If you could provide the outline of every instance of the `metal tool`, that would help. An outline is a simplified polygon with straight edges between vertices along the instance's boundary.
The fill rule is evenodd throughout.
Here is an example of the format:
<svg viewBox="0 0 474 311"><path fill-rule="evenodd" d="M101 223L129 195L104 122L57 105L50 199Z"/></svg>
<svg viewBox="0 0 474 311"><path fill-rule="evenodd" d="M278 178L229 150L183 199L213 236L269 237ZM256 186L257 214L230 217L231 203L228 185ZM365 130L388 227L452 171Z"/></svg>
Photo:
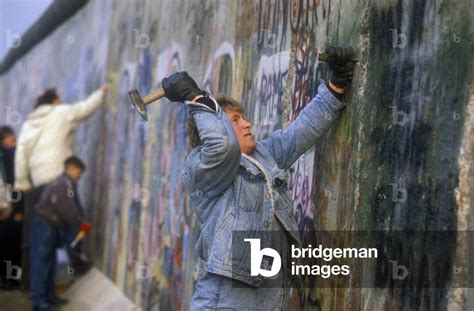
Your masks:
<svg viewBox="0 0 474 311"><path fill-rule="evenodd" d="M155 92L148 95L143 98L142 98L137 89L132 90L128 93L131 99L132 103L137 111L143 118L144 120L148 121L148 116L146 108L146 105L148 105L160 99L165 96L165 93L162 87Z"/></svg>
<svg viewBox="0 0 474 311"><path fill-rule="evenodd" d="M75 247L78 243L79 241L83 239L86 234L91 230L91 225L87 223L82 223L80 227L80 231L78 233L75 238L70 245L70 247L71 249Z"/></svg>

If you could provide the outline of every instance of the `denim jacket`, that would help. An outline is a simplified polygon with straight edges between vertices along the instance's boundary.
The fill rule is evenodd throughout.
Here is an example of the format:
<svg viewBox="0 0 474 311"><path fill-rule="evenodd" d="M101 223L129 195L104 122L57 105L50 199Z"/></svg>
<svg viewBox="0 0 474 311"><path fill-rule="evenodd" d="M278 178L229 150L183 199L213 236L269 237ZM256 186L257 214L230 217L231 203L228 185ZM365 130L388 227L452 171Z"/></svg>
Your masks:
<svg viewBox="0 0 474 311"><path fill-rule="evenodd" d="M217 106L215 111L205 105L195 102L187 102L190 114L194 118L202 144L191 151L186 159L182 176L201 224L201 231L196 250L200 257L206 261L205 269L209 272L233 278L258 287L263 281L262 277L250 276L250 242L235 244L240 245L239 252L232 252L233 246L232 241L233 231L262 232L276 230L274 221L275 216L298 244L300 238L294 234L298 229L295 219L292 202L287 193L287 184L285 180L285 171L323 135L337 118L344 104L336 99L321 80L317 95L286 128L274 131L269 138L256 142L256 149L248 156L241 153L239 143L231 123L224 111ZM262 267L270 264L264 261Z"/></svg>

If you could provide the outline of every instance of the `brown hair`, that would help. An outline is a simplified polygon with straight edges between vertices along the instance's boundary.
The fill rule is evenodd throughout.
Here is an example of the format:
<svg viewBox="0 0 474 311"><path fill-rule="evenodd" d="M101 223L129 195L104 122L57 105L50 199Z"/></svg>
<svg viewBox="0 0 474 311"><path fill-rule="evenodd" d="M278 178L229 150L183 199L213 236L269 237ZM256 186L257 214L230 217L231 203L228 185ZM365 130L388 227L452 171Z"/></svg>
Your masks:
<svg viewBox="0 0 474 311"><path fill-rule="evenodd" d="M86 170L86 166L81 159L75 156L70 156L65 160L64 165L65 169L66 169L70 166L74 166L80 169L84 172Z"/></svg>
<svg viewBox="0 0 474 311"><path fill-rule="evenodd" d="M48 104L52 104L54 100L59 99L59 96L56 90L57 89L51 88L53 89L48 89L41 95L37 98L37 102L35 108L37 108L42 105Z"/></svg>
<svg viewBox="0 0 474 311"><path fill-rule="evenodd" d="M245 114L245 110L244 108L238 101L231 97L223 95L218 95L214 97L219 104L219 105L223 110L230 109L237 111L243 115Z"/></svg>
<svg viewBox="0 0 474 311"><path fill-rule="evenodd" d="M219 105L222 110L231 109L236 111L244 115L245 113L245 109L238 101L231 97L220 94L215 96L215 98ZM198 130L194 120L191 116L187 119L187 123L186 125L189 142L192 148L194 148L202 144L201 139L200 141Z"/></svg>

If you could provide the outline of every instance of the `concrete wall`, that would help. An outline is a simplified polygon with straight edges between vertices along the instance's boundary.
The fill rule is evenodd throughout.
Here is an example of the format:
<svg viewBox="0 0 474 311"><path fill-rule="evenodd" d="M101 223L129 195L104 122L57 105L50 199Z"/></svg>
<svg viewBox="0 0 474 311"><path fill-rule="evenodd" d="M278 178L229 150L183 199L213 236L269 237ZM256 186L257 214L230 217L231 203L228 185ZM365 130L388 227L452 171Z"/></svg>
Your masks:
<svg viewBox="0 0 474 311"><path fill-rule="evenodd" d="M322 0L196 1L104 0L93 1L15 64L9 72L0 77L0 121L20 128L20 121L31 110L36 96L46 87L56 86L68 103L83 98L107 79L113 83L105 107L76 131L76 153L88 162L89 169L81 184L84 204L95 226L89 240L89 249L97 265L139 305L147 309L178 309L187 306L199 271L193 248L198 232L197 222L179 178L187 148L184 107L162 100L148 108L151 121L145 124L132 109L126 92L136 86L143 95L156 87L162 78L178 70L187 70L204 88L233 96L245 104L257 137L262 138L291 121L316 93L318 80L328 78L327 66L317 60L317 53L327 45L351 45L357 49L359 61L347 101L349 105L325 138L295 164L288 178L301 232L316 228L320 230L466 230L473 227L470 212L474 196L472 189L474 149L473 30L474 6L471 0L453 2L429 0L340 1ZM423 273L396 287L388 280L377 280L384 289L320 289L303 288L292 291L292 309L355 310L377 310L469 308L468 291L449 288L449 271L443 275L436 268L424 269L439 256L446 256L449 262L463 262L466 245L453 241L452 247L441 254L430 254L428 246L410 245L413 264ZM422 278L435 289L409 289ZM362 278L367 271L359 270L355 276Z"/></svg>

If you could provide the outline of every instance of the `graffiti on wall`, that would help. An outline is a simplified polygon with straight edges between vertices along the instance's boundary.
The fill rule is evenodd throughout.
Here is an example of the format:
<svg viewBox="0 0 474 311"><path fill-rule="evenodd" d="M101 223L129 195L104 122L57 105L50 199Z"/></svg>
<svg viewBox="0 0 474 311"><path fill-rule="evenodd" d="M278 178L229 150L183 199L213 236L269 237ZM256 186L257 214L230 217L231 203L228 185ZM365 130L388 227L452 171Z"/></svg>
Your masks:
<svg viewBox="0 0 474 311"><path fill-rule="evenodd" d="M204 90L233 96L244 105L256 138L261 139L295 119L316 94L319 80L329 78L328 65L318 60L318 53L329 44L351 45L361 49L359 68L364 68L366 76L357 71L353 87L365 86L345 97L349 103L335 127L289 169L288 182L300 231L304 234L310 230L388 229L456 227L454 193L457 181L457 160L466 88L459 80L469 81L466 61L458 63L438 61L452 54L468 61L467 42L452 40L453 36L469 30L447 20L457 8L440 6L434 1L383 0L379 3L288 0L241 1L236 5L220 2L204 1L202 5L185 2L143 0L138 2L92 2L22 59L1 79L2 119L19 130L22 118L31 110L35 95L48 86L56 85L68 102L85 96L110 78L112 86L106 105L76 132L76 150L90 168L80 186L88 214L97 226L88 243L97 265L143 309L177 310L188 307L199 265L193 250L199 228L180 178L182 166L189 149L186 134L186 107L163 99L147 107L151 122L146 123L133 111L127 92L136 87L143 96L160 86L161 79L177 71L187 70ZM431 292L427 290L410 294L380 290L303 288L292 290L291 307L296 310L362 308L370 303L391 310L411 306L438 308L446 304L446 288L435 291L436 300L420 301L415 298ZM451 31L427 33L425 25L440 26L444 23ZM53 76L47 70L54 61L60 70ZM57 46L67 44L67 54L61 54ZM19 104L13 107L7 98L19 98ZM158 5L167 10L152 10ZM469 20L463 14L460 21ZM446 77L453 82L447 86Z"/></svg>

